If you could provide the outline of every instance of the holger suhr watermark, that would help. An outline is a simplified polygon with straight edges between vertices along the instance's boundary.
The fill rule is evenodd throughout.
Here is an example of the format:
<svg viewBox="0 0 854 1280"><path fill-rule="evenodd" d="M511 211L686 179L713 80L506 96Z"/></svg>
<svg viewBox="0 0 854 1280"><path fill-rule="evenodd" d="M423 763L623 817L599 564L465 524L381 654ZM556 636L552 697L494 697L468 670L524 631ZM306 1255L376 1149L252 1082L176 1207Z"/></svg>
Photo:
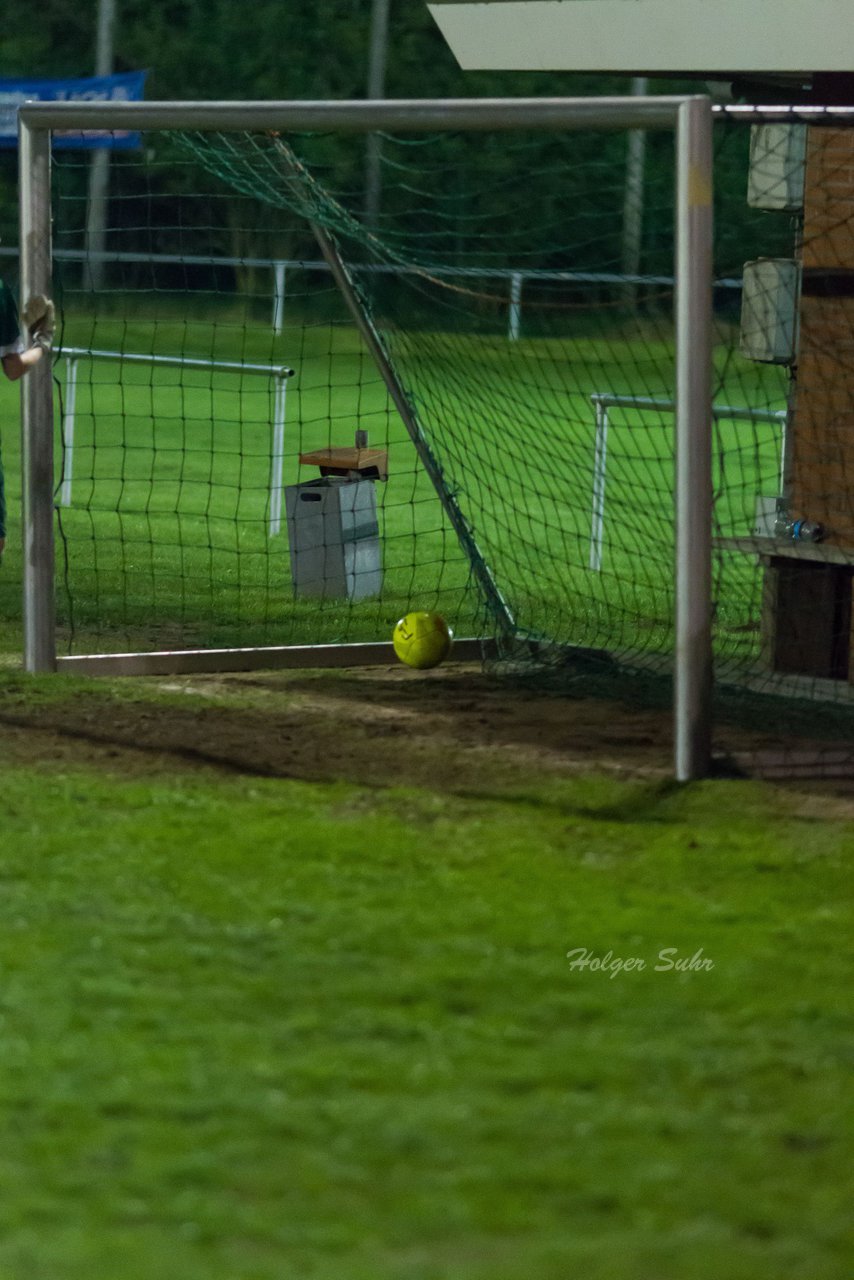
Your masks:
<svg viewBox="0 0 854 1280"><path fill-rule="evenodd" d="M691 955L680 954L676 947L662 947L651 964L644 956L616 956L611 949L602 954L597 954L584 947L575 947L566 952L566 957L570 963L570 968L574 970L605 973L612 979L622 973L641 972L648 968L657 973L709 972L715 968L714 960L704 955L701 946Z"/></svg>

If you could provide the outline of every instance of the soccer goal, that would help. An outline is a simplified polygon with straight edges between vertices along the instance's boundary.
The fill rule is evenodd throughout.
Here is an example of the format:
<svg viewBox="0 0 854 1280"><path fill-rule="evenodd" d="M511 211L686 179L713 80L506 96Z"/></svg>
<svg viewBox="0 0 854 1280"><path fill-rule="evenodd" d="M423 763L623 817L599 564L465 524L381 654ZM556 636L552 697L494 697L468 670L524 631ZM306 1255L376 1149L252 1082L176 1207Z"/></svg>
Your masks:
<svg viewBox="0 0 854 1280"><path fill-rule="evenodd" d="M76 362L72 393L43 363L25 385L23 430L24 646L26 670L162 671L389 660L392 623L410 607L438 608L462 639L457 656L556 657L636 650L646 616L650 649L660 644L673 669L677 776L703 775L710 757L711 621L711 106L704 97L267 103L31 104L20 110L21 295L56 292L62 319L59 353ZM644 485L664 533L642 546L623 540L609 582L589 580L590 490L596 447L588 406L603 377L616 393L659 395L674 403L674 427L664 456L635 475L635 502ZM630 131L657 138L663 226L656 267L642 276L615 272L623 204L621 159ZM87 267L84 166L68 150L51 157L51 131L123 130L141 135L142 148L113 162L110 221L97 291ZM370 134L383 157L380 205L364 214L363 159ZM252 265L288 262L275 272L274 324L269 315L269 270ZM290 368L287 421L273 394ZM612 509L627 499L619 481L608 490Z"/></svg>

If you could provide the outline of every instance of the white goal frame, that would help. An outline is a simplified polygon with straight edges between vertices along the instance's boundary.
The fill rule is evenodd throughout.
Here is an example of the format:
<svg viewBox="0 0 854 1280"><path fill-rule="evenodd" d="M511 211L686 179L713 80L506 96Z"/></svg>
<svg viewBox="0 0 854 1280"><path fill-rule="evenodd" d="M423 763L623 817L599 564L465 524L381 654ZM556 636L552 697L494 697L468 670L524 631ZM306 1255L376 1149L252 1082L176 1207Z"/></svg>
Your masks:
<svg viewBox="0 0 854 1280"><path fill-rule="evenodd" d="M710 99L701 96L633 97L564 99L559 98L286 102L27 103L19 109L21 297L51 293L51 131L56 130L143 130L164 129L377 132L666 129L675 133L677 188L675 271L676 285L676 562L674 708L676 777L682 781L706 775L711 763L712 621L711 348L712 250L712 111ZM22 398L22 495L24 542L24 668L31 673L78 670L165 671L392 661L391 644L212 651L57 658L54 601L54 408L50 361L41 361L25 381ZM457 656L476 656L481 641L455 646Z"/></svg>

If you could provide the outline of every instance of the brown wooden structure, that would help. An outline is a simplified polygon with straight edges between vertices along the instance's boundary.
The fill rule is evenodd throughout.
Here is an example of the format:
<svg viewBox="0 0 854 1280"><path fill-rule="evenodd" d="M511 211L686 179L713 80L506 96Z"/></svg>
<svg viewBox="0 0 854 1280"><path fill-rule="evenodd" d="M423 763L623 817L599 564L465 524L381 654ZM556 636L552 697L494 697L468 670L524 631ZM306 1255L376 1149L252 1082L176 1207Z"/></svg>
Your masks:
<svg viewBox="0 0 854 1280"><path fill-rule="evenodd" d="M802 272L797 363L794 372L786 494L789 517L822 523L827 538L820 544L809 546L777 540L767 548L762 621L764 651L773 670L840 679L851 679L851 601L854 570L854 130L811 125L807 137L802 239L800 249Z"/></svg>

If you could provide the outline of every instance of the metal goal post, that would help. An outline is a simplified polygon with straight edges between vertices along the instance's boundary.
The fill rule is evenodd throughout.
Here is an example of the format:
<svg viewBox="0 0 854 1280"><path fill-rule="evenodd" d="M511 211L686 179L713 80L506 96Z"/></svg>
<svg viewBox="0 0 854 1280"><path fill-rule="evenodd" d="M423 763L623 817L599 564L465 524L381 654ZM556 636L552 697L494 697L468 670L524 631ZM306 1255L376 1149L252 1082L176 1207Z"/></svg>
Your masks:
<svg viewBox="0 0 854 1280"><path fill-rule="evenodd" d="M19 109L21 297L51 292L51 131L189 129L200 131L258 130L347 132L351 133L525 130L574 131L654 128L674 131L677 184L676 245L676 573L674 693L675 773L679 781L704 776L710 766L712 663L711 616L711 513L712 106L707 96L659 97L260 102L27 103ZM53 397L50 362L42 361L26 380L22 400L22 495L24 538L24 667L29 672L49 672L58 669L54 626ZM264 653L252 651L251 665L262 665ZM287 659L269 654L270 664ZM203 655L208 670L215 657Z"/></svg>

